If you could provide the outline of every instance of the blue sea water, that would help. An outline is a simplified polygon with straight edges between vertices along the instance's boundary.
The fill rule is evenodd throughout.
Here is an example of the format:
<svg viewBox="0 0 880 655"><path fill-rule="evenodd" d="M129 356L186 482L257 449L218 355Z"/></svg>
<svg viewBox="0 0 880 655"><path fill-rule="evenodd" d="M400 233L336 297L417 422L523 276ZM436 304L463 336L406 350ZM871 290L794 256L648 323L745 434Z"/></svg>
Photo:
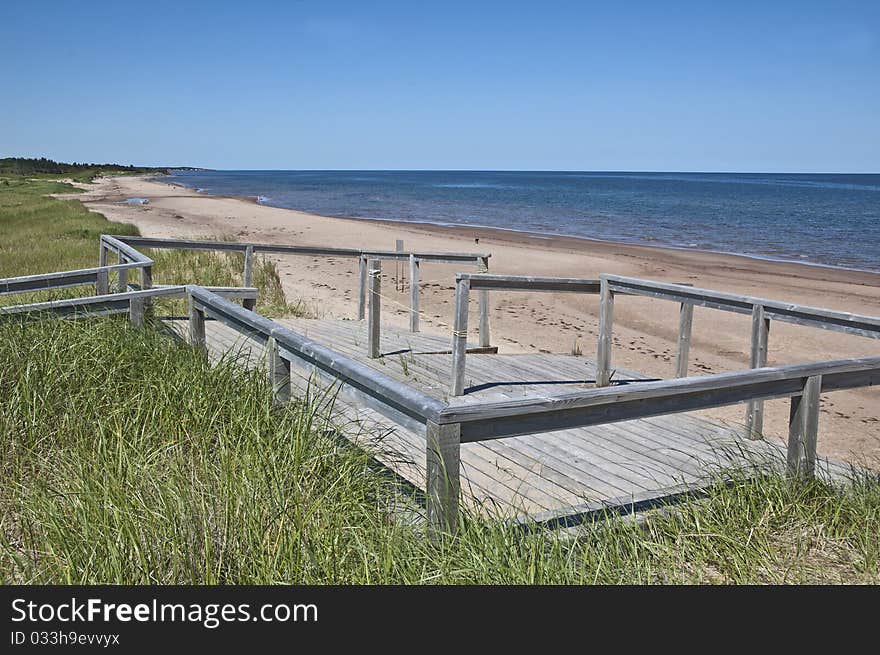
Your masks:
<svg viewBox="0 0 880 655"><path fill-rule="evenodd" d="M365 171L175 171L173 181L208 193L257 197L265 204L336 216L499 228L545 235L559 235L735 253L816 264L880 271L880 174L803 174L554 172Z"/></svg>

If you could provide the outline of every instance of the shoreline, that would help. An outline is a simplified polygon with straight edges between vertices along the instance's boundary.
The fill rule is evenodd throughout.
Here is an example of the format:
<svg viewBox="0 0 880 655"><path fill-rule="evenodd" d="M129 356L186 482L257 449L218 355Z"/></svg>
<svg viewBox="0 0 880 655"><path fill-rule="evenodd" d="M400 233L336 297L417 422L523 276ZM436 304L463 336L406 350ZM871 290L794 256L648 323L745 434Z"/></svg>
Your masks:
<svg viewBox="0 0 880 655"><path fill-rule="evenodd" d="M739 255L569 237L553 237L487 228L448 226L369 219L328 217L259 203L252 197L215 196L159 178L124 176L101 179L90 185L77 185L84 193L67 195L111 220L134 224L146 236L177 238L231 237L243 241L385 250L394 249L395 239L403 239L408 250L490 253L490 273L544 276L594 278L604 273L691 284L700 287L880 317L880 273L816 266L799 262L776 262ZM490 320L493 345L506 353L580 352L594 358L598 328L598 301L592 295L512 292L490 295ZM672 375L677 344L679 304L647 298L626 297L615 305L613 363L661 379ZM858 461L880 471L880 421L876 388L827 394L822 398L819 453L848 461ZM284 291L323 318L355 318L358 267L352 260L301 256L269 256L276 265ZM749 368L751 317L696 307L688 375L701 375ZM770 334L768 366L877 355L877 340L774 322ZM426 264L422 267L420 312L423 332L447 335L451 328L456 266ZM383 322L405 328L408 324L408 293L395 288L396 267L389 261L383 268ZM765 437L787 438L789 402L770 400L765 407ZM745 408L733 405L706 413L714 418L742 426ZM125 198L148 198L149 204L125 204ZM471 325L476 325L476 302L471 305Z"/></svg>
<svg viewBox="0 0 880 655"><path fill-rule="evenodd" d="M648 251L665 251L734 258L767 263L775 266L802 267L866 276L863 282L847 281L851 283L870 285L880 283L880 270L863 269L809 261L800 261L755 254L702 249L664 244L653 244L562 234L552 234L492 226L435 223L428 221L410 221L401 219L373 218L320 214L307 210L259 201L260 196L225 194L215 194L166 179L145 177L144 180L168 184L193 193L198 197L208 197L243 201L262 207L267 207L294 212L319 218L376 224L390 227L401 226L407 230L434 233L440 232L454 238L473 238L503 241L536 247L542 246L531 241L543 242L553 249L560 248L575 250L578 245L586 244L604 248L629 248ZM794 271L803 278L804 271Z"/></svg>

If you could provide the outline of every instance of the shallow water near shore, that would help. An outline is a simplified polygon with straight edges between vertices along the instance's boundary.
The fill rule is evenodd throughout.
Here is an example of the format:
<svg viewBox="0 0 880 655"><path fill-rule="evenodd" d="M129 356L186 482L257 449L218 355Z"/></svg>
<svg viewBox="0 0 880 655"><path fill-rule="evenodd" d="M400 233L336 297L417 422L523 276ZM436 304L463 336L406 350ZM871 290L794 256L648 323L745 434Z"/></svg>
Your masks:
<svg viewBox="0 0 880 655"><path fill-rule="evenodd" d="M175 171L173 181L208 193L257 197L260 203L332 216L496 228L544 235L567 236L735 253L789 261L880 271L880 174L791 174L413 171Z"/></svg>

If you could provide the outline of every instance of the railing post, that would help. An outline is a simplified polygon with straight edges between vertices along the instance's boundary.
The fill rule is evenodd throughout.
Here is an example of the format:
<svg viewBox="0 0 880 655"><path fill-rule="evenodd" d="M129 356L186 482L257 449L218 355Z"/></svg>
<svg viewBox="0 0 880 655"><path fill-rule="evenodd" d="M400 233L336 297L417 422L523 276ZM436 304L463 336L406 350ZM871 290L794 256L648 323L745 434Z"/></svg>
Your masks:
<svg viewBox="0 0 880 655"><path fill-rule="evenodd" d="M367 258L362 255L359 258L359 281L358 304L358 320L364 320L365 316L366 308L367 278Z"/></svg>
<svg viewBox="0 0 880 655"><path fill-rule="evenodd" d="M607 280L603 277L600 281L599 333L598 337L597 358L596 387L603 387L610 385L611 375L612 328L613 322L614 294L610 288Z"/></svg>
<svg viewBox="0 0 880 655"><path fill-rule="evenodd" d="M137 327L142 327L145 322L144 300L141 298L131 298L129 302L129 319L132 324Z"/></svg>
<svg viewBox="0 0 880 655"><path fill-rule="evenodd" d="M420 299L419 294L420 262L416 258L414 254L409 254L409 273L410 295L410 330L413 332L418 332L420 328L419 323L419 309Z"/></svg>
<svg viewBox="0 0 880 655"><path fill-rule="evenodd" d="M380 338L381 300L380 296L381 292L381 260L370 260L368 264L369 272L369 305L368 328L368 357L374 359L380 357Z"/></svg>
<svg viewBox="0 0 880 655"><path fill-rule="evenodd" d="M96 295L104 295L109 293L109 275L107 270L100 270L96 275Z"/></svg>
<svg viewBox="0 0 880 655"><path fill-rule="evenodd" d="M103 267L107 265L108 251L103 239L99 239L99 259L98 266Z"/></svg>
<svg viewBox="0 0 880 655"><path fill-rule="evenodd" d="M140 274L140 285L142 290L151 289L152 287L152 266L142 266ZM149 312L152 306L152 298L144 298L144 308L145 312Z"/></svg>
<svg viewBox="0 0 880 655"><path fill-rule="evenodd" d="M479 342L481 347L488 348L490 344L489 302L489 291L485 289L480 290L478 299L479 305ZM480 257L479 273L488 273L488 257Z"/></svg>
<svg viewBox="0 0 880 655"><path fill-rule="evenodd" d="M690 303L681 303L680 310L679 323L678 346L676 364L676 377L681 378L687 377L690 344L691 340L694 306Z"/></svg>
<svg viewBox="0 0 880 655"><path fill-rule="evenodd" d="M760 305L754 305L752 315L750 363L750 368L764 368L767 364L770 320L765 315L764 307ZM764 401L760 400L748 401L745 420L746 428L746 436L751 439L760 439L763 432Z"/></svg>
<svg viewBox="0 0 880 655"><path fill-rule="evenodd" d="M456 280L456 287L453 334L452 339L452 381L450 393L453 397L463 395L465 383L465 371L468 323L468 307L470 284L469 279L458 276Z"/></svg>
<svg viewBox="0 0 880 655"><path fill-rule="evenodd" d="M439 541L443 534L453 535L457 532L458 524L460 485L460 424L439 425L429 420L426 426L426 485L427 525L429 537L434 541Z"/></svg>
<svg viewBox="0 0 880 655"><path fill-rule="evenodd" d="M403 262L398 259L395 262L395 291L404 291L403 268ZM404 250L404 241L401 239L396 239L395 247L395 251L401 254Z"/></svg>
<svg viewBox="0 0 880 655"><path fill-rule="evenodd" d="M269 374L272 385L273 397L273 401L276 406L279 406L289 402L291 396L290 391L290 385L291 381L290 372L290 362L282 357L275 337L270 337L267 344L268 352Z"/></svg>
<svg viewBox="0 0 880 655"><path fill-rule="evenodd" d="M253 287L253 281L254 249L252 245L248 245L245 250L244 259L243 282L243 286L248 287ZM252 310L255 308L256 300L247 298L242 300L242 305L245 309Z"/></svg>
<svg viewBox="0 0 880 655"><path fill-rule="evenodd" d="M119 269L118 274L118 288L120 293L126 293L128 286L128 269ZM119 263L127 263L120 255Z"/></svg>
<svg viewBox="0 0 880 655"><path fill-rule="evenodd" d="M820 398L822 383L822 375L816 375L806 379L802 395L792 397L791 402L789 424L789 434L787 452L787 466L789 477L813 477L815 473L819 413L820 409Z"/></svg>
<svg viewBox="0 0 880 655"><path fill-rule="evenodd" d="M205 315L203 311L198 308L192 297L189 297L189 341L192 346L203 352L207 352L206 344Z"/></svg>

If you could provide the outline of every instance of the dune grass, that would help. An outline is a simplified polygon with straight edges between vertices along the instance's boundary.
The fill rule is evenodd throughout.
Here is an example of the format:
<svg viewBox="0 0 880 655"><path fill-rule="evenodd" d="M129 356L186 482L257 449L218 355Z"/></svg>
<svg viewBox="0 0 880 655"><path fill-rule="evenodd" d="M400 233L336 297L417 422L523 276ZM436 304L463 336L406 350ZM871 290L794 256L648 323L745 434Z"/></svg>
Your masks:
<svg viewBox="0 0 880 655"><path fill-rule="evenodd" d="M296 403L274 410L266 377L228 360L211 367L196 351L151 329L135 329L121 318L33 322L7 321L0 324L0 480L0 581L32 583L536 583L879 582L880 482L867 476L842 489L819 482L791 483L781 478L763 478L714 488L707 499L681 505L675 513L655 517L642 527L616 519L585 529L578 540L559 532L528 533L513 527L465 519L460 536L434 547L414 526L395 520L388 508L396 485L357 450L340 444L320 403Z"/></svg>
<svg viewBox="0 0 880 655"><path fill-rule="evenodd" d="M78 192L73 186L47 179L14 176L0 178L0 278L93 267L98 265L98 246L100 233L138 236L138 230L133 225L108 221L103 215L88 211L79 201L54 199L47 194ZM237 253L226 254L205 251L153 250L147 252L156 262L154 269L154 284L194 283L209 286L242 286L243 256ZM286 301L276 264L265 257L256 257L254 269L254 283L259 291L257 310L268 316L295 315L301 316L307 313L302 303ZM86 287L7 296L0 296L0 305L21 304L87 295L95 291ZM172 313L181 313L183 302L163 300L156 306Z"/></svg>
<svg viewBox="0 0 880 655"><path fill-rule="evenodd" d="M464 517L459 537L432 546L417 524L395 519L399 486L365 455L338 437L320 400L296 401L281 409L273 408L267 379L229 359L212 366L191 348L151 328L135 329L122 318L26 321L20 317L0 322L0 583L490 583L880 583L880 479L863 473L841 487L818 481L792 482L776 475L711 487L707 497L652 516L642 525L614 518L584 527L577 535L543 530L528 532L504 523ZM40 181L28 190L0 191L1 275L57 270L95 262L97 232L121 229L70 204L40 199L39 194L57 188ZM177 253L168 255L168 275L206 275L217 285L236 279L237 261L212 258L207 261ZM29 245L30 254L16 263L8 240ZM88 237L74 236L77 224Z"/></svg>
<svg viewBox="0 0 880 655"><path fill-rule="evenodd" d="M61 201L46 194L77 192L72 186L48 180L36 180L20 177L0 177L0 277L10 277L97 266L99 235L109 231L124 235L137 235L135 226L107 221L103 216L88 211L80 202L73 200Z"/></svg>

